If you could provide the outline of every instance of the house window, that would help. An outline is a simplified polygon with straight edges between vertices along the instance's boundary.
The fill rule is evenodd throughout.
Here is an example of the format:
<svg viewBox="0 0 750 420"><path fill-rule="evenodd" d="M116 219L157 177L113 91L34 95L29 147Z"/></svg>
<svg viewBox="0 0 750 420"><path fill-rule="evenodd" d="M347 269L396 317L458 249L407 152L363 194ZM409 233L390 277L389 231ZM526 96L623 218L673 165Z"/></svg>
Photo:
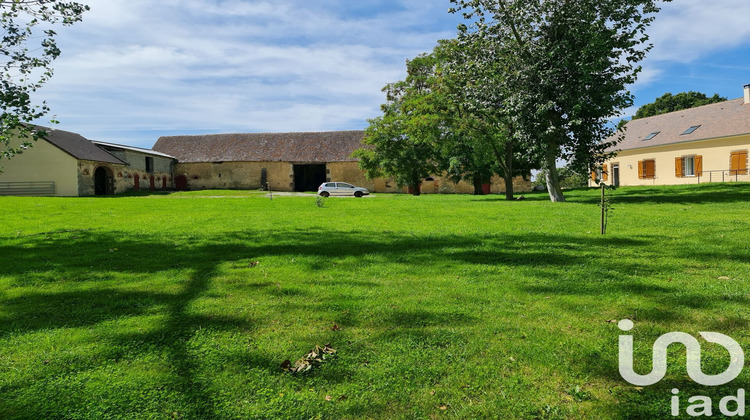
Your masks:
<svg viewBox="0 0 750 420"><path fill-rule="evenodd" d="M695 161L694 156L686 156L683 158L684 176L689 177L695 176L695 169L694 165Z"/></svg>
<svg viewBox="0 0 750 420"><path fill-rule="evenodd" d="M593 170L591 174L591 178L593 182L608 182L608 167L607 163L597 167Z"/></svg>
<svg viewBox="0 0 750 420"><path fill-rule="evenodd" d="M154 171L153 157L146 157L145 160L146 168L146 172L151 173L155 172Z"/></svg>
<svg viewBox="0 0 750 420"><path fill-rule="evenodd" d="M643 139L643 141L646 141L651 140L659 134L661 132L653 132Z"/></svg>
<svg viewBox="0 0 750 420"><path fill-rule="evenodd" d="M655 179L655 160L650 159L648 160L639 161L638 163L639 179Z"/></svg>
<svg viewBox="0 0 750 420"><path fill-rule="evenodd" d="M678 178L685 177L702 176L702 156L698 155L691 155L687 156L675 157L675 176Z"/></svg>
<svg viewBox="0 0 750 420"><path fill-rule="evenodd" d="M692 126L683 132L681 135L686 135L691 134L701 126L702 125L695 125L697 126Z"/></svg>
<svg viewBox="0 0 750 420"><path fill-rule="evenodd" d="M748 158L748 150L742 150L740 151L735 151L731 152L730 157L730 175L746 175L748 172L747 168Z"/></svg>

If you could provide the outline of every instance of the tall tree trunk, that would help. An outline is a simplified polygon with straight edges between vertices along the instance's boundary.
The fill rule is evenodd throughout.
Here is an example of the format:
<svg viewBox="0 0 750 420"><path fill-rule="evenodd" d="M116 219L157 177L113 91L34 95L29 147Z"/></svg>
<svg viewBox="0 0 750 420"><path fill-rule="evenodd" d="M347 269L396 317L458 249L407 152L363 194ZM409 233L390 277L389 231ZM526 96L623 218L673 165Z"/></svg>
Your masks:
<svg viewBox="0 0 750 420"><path fill-rule="evenodd" d="M556 154L550 151L546 153L545 160L545 168L547 171L546 182L549 195L552 202L564 202L565 200L560 185L556 165Z"/></svg>
<svg viewBox="0 0 750 420"><path fill-rule="evenodd" d="M512 141L508 140L505 142L504 149L505 168L504 172L505 194L506 200L514 200L513 170L513 145Z"/></svg>
<svg viewBox="0 0 750 420"><path fill-rule="evenodd" d="M483 181L479 175L474 175L473 177L474 195L484 195L483 189L482 186Z"/></svg>
<svg viewBox="0 0 750 420"><path fill-rule="evenodd" d="M503 154L499 151L495 144L492 145L492 149L502 171L505 185L505 192L506 200L514 200L513 191L513 168L512 164L513 160L513 143L509 140L503 144Z"/></svg>
<svg viewBox="0 0 750 420"><path fill-rule="evenodd" d="M417 175L416 175L412 177L412 195L417 196L421 195L421 179L422 178Z"/></svg>

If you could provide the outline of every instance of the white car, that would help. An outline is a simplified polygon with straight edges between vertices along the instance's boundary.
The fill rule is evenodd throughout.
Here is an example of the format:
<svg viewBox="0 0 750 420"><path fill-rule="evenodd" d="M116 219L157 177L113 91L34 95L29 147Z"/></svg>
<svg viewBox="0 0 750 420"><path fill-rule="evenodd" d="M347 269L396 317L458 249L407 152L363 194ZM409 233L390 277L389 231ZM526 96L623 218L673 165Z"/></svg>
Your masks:
<svg viewBox="0 0 750 420"><path fill-rule="evenodd" d="M367 189L355 186L347 183L339 182L327 182L320 185L318 189L318 194L323 197L328 197L332 195L342 195L358 197L359 198L365 195L369 195L369 191Z"/></svg>

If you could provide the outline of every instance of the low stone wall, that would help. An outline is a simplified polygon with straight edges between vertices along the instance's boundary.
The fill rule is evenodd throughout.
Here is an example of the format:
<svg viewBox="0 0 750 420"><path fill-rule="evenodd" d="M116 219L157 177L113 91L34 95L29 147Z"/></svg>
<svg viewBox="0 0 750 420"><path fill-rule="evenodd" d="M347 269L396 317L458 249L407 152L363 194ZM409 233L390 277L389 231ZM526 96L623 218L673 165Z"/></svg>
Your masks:
<svg viewBox="0 0 750 420"><path fill-rule="evenodd" d="M463 180L457 183L454 182L447 177L431 177L431 180L424 179L421 186L421 194L474 194L474 189L473 184ZM408 187L398 188L396 182L391 179L385 179L379 178L374 180L374 192L397 193L408 193ZM513 179L514 193L532 192L532 185L530 177L526 180L520 176ZM491 180L490 194L499 194L505 192L505 184L503 178L495 175Z"/></svg>

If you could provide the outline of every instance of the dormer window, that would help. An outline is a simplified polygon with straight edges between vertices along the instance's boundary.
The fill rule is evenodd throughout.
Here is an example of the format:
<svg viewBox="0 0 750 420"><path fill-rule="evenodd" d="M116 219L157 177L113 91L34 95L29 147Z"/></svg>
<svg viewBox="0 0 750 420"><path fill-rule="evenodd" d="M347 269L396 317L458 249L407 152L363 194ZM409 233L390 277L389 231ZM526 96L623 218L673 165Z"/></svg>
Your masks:
<svg viewBox="0 0 750 420"><path fill-rule="evenodd" d="M691 134L701 126L702 125L695 125L697 126L692 126L683 132L681 135L686 135Z"/></svg>
<svg viewBox="0 0 750 420"><path fill-rule="evenodd" d="M660 132L653 132L643 139L643 141L647 141L652 139L657 136Z"/></svg>

